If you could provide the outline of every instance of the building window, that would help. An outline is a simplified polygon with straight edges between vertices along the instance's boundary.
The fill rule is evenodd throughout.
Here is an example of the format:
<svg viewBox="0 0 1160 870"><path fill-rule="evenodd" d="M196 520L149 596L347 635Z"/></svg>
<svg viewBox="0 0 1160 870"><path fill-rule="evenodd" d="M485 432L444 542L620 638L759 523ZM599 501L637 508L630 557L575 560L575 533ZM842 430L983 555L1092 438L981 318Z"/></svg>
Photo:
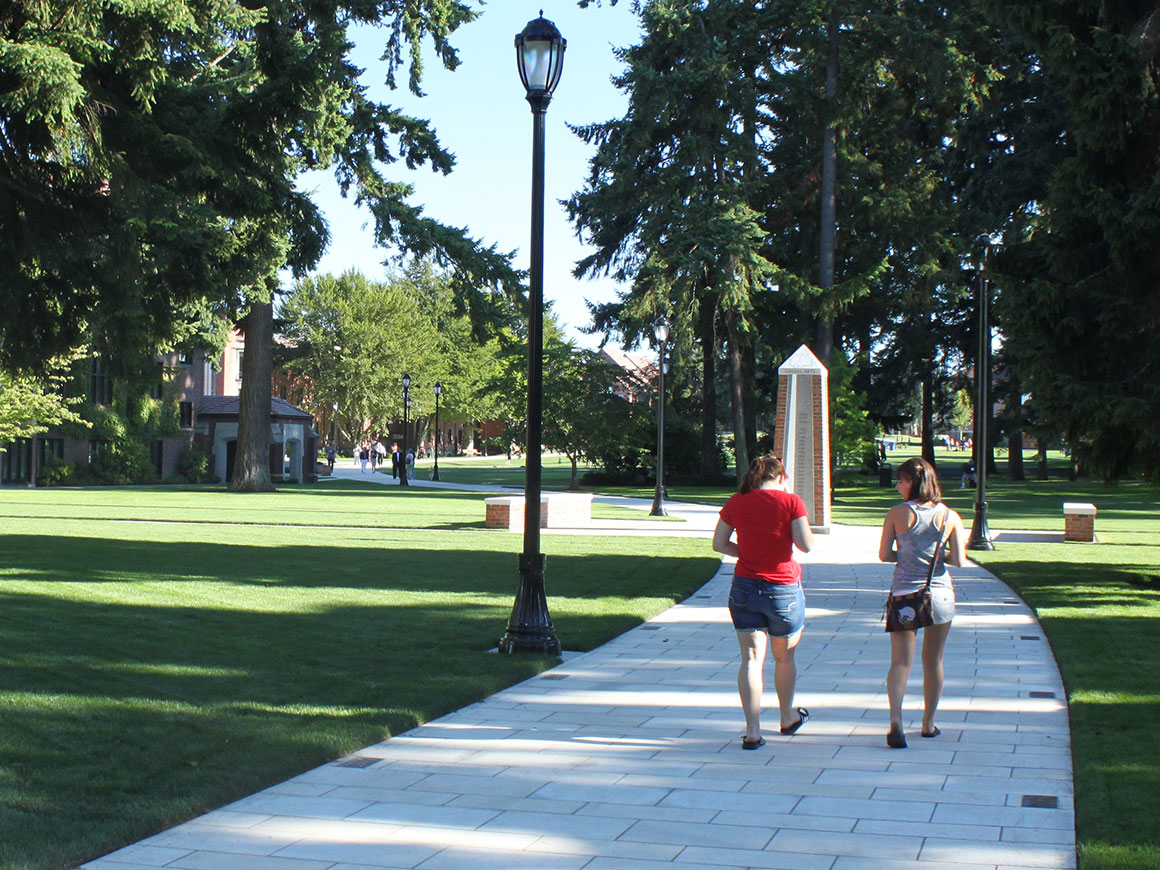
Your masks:
<svg viewBox="0 0 1160 870"><path fill-rule="evenodd" d="M156 380L151 394L153 399L159 400L164 398L165 384L165 369L163 364L159 360L156 364Z"/></svg>
<svg viewBox="0 0 1160 870"><path fill-rule="evenodd" d="M243 375L243 367L244 349L238 349L236 352L236 378L238 382L241 382Z"/></svg>
<svg viewBox="0 0 1160 870"><path fill-rule="evenodd" d="M102 439L90 439L89 444L88 462L92 464L107 455L109 442Z"/></svg>
<svg viewBox="0 0 1160 870"><path fill-rule="evenodd" d="M192 365L192 352L188 350L179 350L177 354L178 358L178 364L183 365Z"/></svg>
<svg viewBox="0 0 1160 870"><path fill-rule="evenodd" d="M158 477L162 477L163 473L164 441L158 439L151 442L150 447L150 460L156 472Z"/></svg>
<svg viewBox="0 0 1160 870"><path fill-rule="evenodd" d="M63 461L64 453L64 438L42 438L37 441L39 452L39 460L38 465L43 467L49 463L53 459Z"/></svg>
<svg viewBox="0 0 1160 870"><path fill-rule="evenodd" d="M28 482L31 478L32 450L32 438L20 438L7 444L5 452L0 452L0 478L6 483Z"/></svg>
<svg viewBox="0 0 1160 870"><path fill-rule="evenodd" d="M216 395L215 388L216 390L215 377L216 373L212 363L208 360L204 363L203 384L203 395L210 396Z"/></svg>
<svg viewBox="0 0 1160 870"><path fill-rule="evenodd" d="M179 404L180 416L180 427L184 429L192 428L193 424L193 402L184 401Z"/></svg>
<svg viewBox="0 0 1160 870"><path fill-rule="evenodd" d="M112 379L107 371L103 360L99 357L93 357L92 362L90 380L90 398L94 405L108 405L113 403L113 386Z"/></svg>

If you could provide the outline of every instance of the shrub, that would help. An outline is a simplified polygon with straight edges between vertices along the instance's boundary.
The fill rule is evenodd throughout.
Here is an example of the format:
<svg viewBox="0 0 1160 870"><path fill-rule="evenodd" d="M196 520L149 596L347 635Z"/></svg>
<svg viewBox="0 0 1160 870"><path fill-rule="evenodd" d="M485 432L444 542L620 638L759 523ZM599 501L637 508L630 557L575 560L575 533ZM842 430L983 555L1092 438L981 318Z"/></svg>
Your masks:
<svg viewBox="0 0 1160 870"><path fill-rule="evenodd" d="M124 439L111 442L105 453L97 457L82 471L76 473L77 482L86 485L123 485L147 483L153 483L157 481L156 471L150 460L148 447L135 440Z"/></svg>
<svg viewBox="0 0 1160 870"><path fill-rule="evenodd" d="M211 471L211 460L210 456L197 447L191 446L179 457L177 464L177 471L180 478L189 483L203 483L212 482L213 475Z"/></svg>
<svg viewBox="0 0 1160 870"><path fill-rule="evenodd" d="M37 475L37 486L57 486L71 484L75 469L74 464L51 456L46 465L39 469Z"/></svg>

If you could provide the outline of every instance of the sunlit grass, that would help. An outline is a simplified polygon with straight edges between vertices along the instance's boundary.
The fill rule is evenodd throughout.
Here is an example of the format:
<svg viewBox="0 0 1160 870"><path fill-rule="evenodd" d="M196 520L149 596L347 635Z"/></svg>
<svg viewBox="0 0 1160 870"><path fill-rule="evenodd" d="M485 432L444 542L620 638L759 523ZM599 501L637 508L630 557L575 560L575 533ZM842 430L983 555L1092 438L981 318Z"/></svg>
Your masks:
<svg viewBox="0 0 1160 870"><path fill-rule="evenodd" d="M68 867L483 697L551 665L548 660L490 654L504 630L518 580L517 558L522 536L483 529L481 496L386 487L360 482L286 488L275 494L232 496L217 488L132 488L77 490L0 490L0 868ZM711 575L717 564L704 540L544 536L549 604L558 635L566 649L589 650L688 595Z"/></svg>

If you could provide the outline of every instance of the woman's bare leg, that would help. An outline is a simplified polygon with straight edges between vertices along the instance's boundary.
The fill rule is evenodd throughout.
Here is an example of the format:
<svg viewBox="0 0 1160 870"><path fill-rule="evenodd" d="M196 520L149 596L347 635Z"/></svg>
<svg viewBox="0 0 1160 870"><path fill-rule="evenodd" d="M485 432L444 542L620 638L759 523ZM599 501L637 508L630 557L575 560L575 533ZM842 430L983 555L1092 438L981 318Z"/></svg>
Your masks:
<svg viewBox="0 0 1160 870"><path fill-rule="evenodd" d="M794 650L801 636L801 630L787 638L770 638L769 644L772 655L775 661L775 686L778 697L780 712L780 727L785 728L797 722L799 718L793 703L796 685L796 666Z"/></svg>
<svg viewBox="0 0 1160 870"><path fill-rule="evenodd" d="M944 682L944 673L943 656L951 624L947 623L929 626L923 629L922 662L923 668L924 708L922 724L922 734L929 734L933 732L935 714L940 700Z"/></svg>
<svg viewBox="0 0 1160 870"><path fill-rule="evenodd" d="M761 738L760 719L764 683L763 674L768 638L764 631L736 631L741 651L741 660L738 676L738 687L742 706L746 721L746 741L754 742Z"/></svg>
<svg viewBox="0 0 1160 870"><path fill-rule="evenodd" d="M890 720L891 728L903 729L902 704L912 664L916 642L916 632L912 630L890 632L892 653L891 664L888 674L887 683L890 711Z"/></svg>

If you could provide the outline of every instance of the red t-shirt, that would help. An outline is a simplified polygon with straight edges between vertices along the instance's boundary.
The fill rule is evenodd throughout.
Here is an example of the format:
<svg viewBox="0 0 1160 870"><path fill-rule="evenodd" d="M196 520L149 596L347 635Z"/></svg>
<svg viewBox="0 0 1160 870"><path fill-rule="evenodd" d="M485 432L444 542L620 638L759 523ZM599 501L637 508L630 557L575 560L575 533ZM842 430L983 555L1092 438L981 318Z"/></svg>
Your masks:
<svg viewBox="0 0 1160 870"><path fill-rule="evenodd" d="M806 506L800 496L780 490L759 489L732 495L720 512L721 520L736 530L739 556L734 575L783 584L791 584L800 581L801 567L793 558L792 550L793 544L791 525L794 519L807 516Z"/></svg>

